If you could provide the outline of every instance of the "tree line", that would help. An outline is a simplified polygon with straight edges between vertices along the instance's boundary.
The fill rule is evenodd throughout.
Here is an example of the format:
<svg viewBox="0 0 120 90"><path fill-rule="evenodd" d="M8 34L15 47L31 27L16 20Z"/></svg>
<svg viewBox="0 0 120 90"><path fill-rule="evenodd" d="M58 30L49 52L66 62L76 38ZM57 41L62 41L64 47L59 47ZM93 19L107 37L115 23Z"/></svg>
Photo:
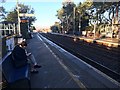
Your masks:
<svg viewBox="0 0 120 90"><path fill-rule="evenodd" d="M106 26L105 25L109 24L111 27L114 23L113 24L113 20L120 18L119 16L120 16L118 12L119 12L120 1L116 2L104 2L104 0L100 2L94 2L91 0L86 0L82 3L80 2L77 6L74 2L68 1L62 3L62 7L58 10L57 11L57 16L56 14L57 18L61 21L60 22L56 22L52 27L51 25L51 29L55 32L64 33L73 34L77 34L81 35L82 31L91 31L91 33L94 29L94 25L96 24L96 29L95 33L99 33L99 34L104 31L106 30L102 29L101 28L102 25L102 28ZM118 33L117 31L116 33ZM113 19L114 18L116 19ZM55 27L57 28L54 28Z"/></svg>

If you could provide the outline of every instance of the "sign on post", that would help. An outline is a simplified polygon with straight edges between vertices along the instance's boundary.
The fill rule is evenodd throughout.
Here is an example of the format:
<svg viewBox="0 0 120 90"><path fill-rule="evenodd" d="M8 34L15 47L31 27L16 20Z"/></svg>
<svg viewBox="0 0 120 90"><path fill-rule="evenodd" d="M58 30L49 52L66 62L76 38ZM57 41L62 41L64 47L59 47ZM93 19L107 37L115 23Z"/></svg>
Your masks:
<svg viewBox="0 0 120 90"><path fill-rule="evenodd" d="M27 20L20 20L21 23L26 23L30 21Z"/></svg>
<svg viewBox="0 0 120 90"><path fill-rule="evenodd" d="M22 17L32 17L36 15L33 14L23 13L19 13L19 16Z"/></svg>

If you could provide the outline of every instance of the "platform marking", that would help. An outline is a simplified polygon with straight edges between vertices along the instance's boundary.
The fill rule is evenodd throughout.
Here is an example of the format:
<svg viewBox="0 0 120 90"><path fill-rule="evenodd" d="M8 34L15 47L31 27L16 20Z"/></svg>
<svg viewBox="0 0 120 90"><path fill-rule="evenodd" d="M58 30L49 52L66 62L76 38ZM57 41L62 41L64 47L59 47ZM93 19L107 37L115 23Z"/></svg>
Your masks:
<svg viewBox="0 0 120 90"><path fill-rule="evenodd" d="M56 59L64 69L66 70L67 73L71 76L71 77L77 84L82 89L84 90L87 90L87 88L82 84L82 82L80 82L80 80L77 77L75 77L75 75L69 70L69 68L67 68L67 66L62 61L59 57L57 57L57 55L55 55L55 53L48 47L48 45L47 45L43 42L46 47L49 49L49 50ZM41 37L43 37L40 35L40 36L38 36L41 41ZM41 37L40 36L41 36ZM42 40L43 41L43 40Z"/></svg>

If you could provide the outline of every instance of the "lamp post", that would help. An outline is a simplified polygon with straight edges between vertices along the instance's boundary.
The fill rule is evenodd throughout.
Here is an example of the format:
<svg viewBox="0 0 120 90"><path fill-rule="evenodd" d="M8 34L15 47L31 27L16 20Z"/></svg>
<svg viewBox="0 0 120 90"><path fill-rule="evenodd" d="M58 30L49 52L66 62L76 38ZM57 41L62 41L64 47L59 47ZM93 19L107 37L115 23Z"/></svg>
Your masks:
<svg viewBox="0 0 120 90"><path fill-rule="evenodd" d="M68 31L69 23L68 22L69 16L66 15L67 21L67 33Z"/></svg>
<svg viewBox="0 0 120 90"><path fill-rule="evenodd" d="M79 34L81 31L81 15L79 18Z"/></svg>
<svg viewBox="0 0 120 90"><path fill-rule="evenodd" d="M74 36L75 28L75 10L76 8L74 6L73 10L73 14L74 24L73 34Z"/></svg>
<svg viewBox="0 0 120 90"><path fill-rule="evenodd" d="M81 34L81 16L79 11L78 10L79 18L79 34Z"/></svg>
<svg viewBox="0 0 120 90"><path fill-rule="evenodd" d="M95 40L95 35L96 37L95 33L96 35L96 21L94 21L94 35L93 39Z"/></svg>
<svg viewBox="0 0 120 90"><path fill-rule="evenodd" d="M61 26L62 30L61 33L64 34L64 18L60 21L62 21L62 28Z"/></svg>
<svg viewBox="0 0 120 90"><path fill-rule="evenodd" d="M18 35L21 36L20 29L20 22L19 11L18 0L17 1L17 6L16 4L17 8L18 20Z"/></svg>

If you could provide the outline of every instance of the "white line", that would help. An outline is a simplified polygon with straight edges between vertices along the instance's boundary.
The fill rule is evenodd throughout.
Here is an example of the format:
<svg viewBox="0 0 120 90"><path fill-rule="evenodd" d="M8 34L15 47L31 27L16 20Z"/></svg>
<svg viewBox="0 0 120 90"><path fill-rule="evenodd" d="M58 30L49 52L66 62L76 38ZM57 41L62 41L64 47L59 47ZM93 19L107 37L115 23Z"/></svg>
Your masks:
<svg viewBox="0 0 120 90"><path fill-rule="evenodd" d="M43 42L43 41L39 36L37 33L37 37Z"/></svg>

